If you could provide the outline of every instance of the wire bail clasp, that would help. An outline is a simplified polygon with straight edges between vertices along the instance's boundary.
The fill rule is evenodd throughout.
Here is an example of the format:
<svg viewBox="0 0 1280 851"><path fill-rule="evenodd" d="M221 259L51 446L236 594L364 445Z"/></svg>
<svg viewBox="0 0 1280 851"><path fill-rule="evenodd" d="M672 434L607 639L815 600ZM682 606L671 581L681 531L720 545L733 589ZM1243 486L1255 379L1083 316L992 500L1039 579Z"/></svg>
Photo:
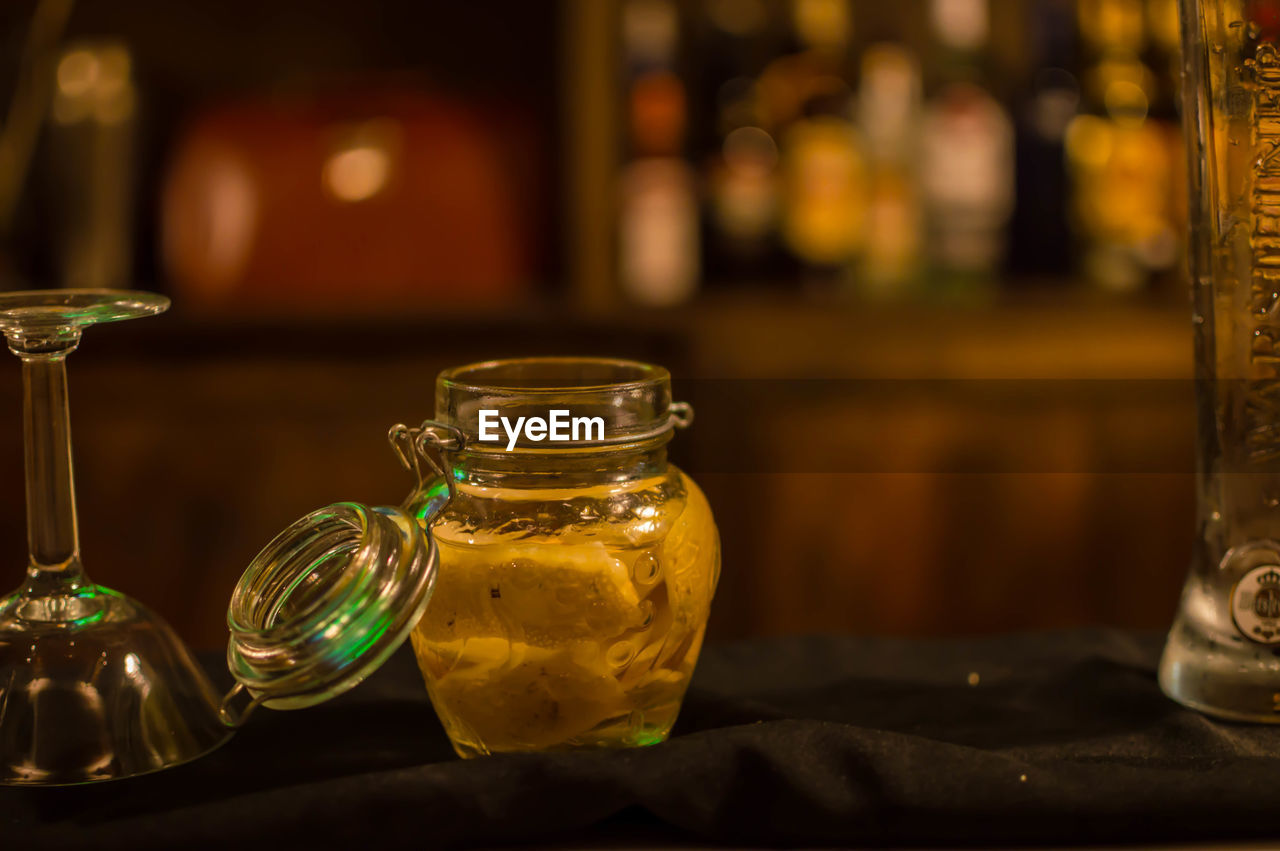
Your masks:
<svg viewBox="0 0 1280 851"><path fill-rule="evenodd" d="M232 730L238 730L244 725L251 713L268 700L267 695L261 694L255 697L249 694L248 689L241 683L236 683L224 696L219 706L218 712L219 718L223 725ZM233 708L233 703L242 692L251 698L244 708L238 711Z"/></svg>
<svg viewBox="0 0 1280 851"><path fill-rule="evenodd" d="M688 428L693 424L694 418L694 411L692 405L686 402L673 402L668 408L669 420L672 428L678 430L683 430Z"/></svg>
<svg viewBox="0 0 1280 851"><path fill-rule="evenodd" d="M424 461L435 475L443 478L446 482L451 500L456 496L456 486L446 454L464 451L468 439L462 429L437 421L427 420L415 429L402 424L393 425L388 432L388 440L403 467L414 475L416 491L423 489L428 482L421 466Z"/></svg>

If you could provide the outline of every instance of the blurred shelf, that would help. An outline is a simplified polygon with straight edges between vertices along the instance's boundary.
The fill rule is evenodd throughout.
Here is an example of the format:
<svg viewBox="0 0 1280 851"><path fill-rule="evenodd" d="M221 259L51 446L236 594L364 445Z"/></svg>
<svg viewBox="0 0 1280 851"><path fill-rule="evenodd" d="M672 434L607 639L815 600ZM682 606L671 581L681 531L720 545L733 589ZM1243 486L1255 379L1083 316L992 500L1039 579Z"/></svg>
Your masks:
<svg viewBox="0 0 1280 851"><path fill-rule="evenodd" d="M806 301L776 297L706 297L689 310L700 359L700 374L719 377L1020 378L1099 379L1188 379L1194 375L1190 307L1161 300L1106 299L1076 294L1007 295L987 304L906 303L882 304Z"/></svg>
<svg viewBox="0 0 1280 851"><path fill-rule="evenodd" d="M1081 293L1006 294L983 304L924 302L870 303L755 291L705 294L686 306L662 310L628 308L588 311L547 299L500 307L411 308L384 314L369 309L349 315L259 313L203 314L177 307L171 315L93 334L87 341L97 356L148 357L183 360L216 358L288 360L335 359L357 362L391 358L446 359L556 353L628 355L664 353L695 377L942 379L1050 378L1055 379L1189 379L1193 374L1190 311L1185 305L1159 299L1109 299Z"/></svg>
<svg viewBox="0 0 1280 851"><path fill-rule="evenodd" d="M461 345L469 350L488 345L494 357L519 355L521 345L542 349L557 342L583 347L606 347L626 325L625 318L576 315L549 301L533 301L501 307L413 307L405 309L359 309L347 314L317 310L295 314L247 308L240 313L185 310L178 299L173 311L157 319L132 324L122 331L95 334L87 340L104 355L142 355L173 359L219 357L242 359L268 358L283 359L339 358L356 361L411 356L437 356L448 346Z"/></svg>

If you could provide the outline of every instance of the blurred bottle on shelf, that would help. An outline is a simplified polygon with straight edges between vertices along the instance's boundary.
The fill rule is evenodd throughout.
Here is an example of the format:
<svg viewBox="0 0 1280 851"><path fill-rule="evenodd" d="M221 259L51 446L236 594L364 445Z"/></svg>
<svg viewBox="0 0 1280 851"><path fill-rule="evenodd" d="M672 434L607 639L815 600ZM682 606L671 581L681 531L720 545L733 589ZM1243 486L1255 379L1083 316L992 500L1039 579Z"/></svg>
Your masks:
<svg viewBox="0 0 1280 851"><path fill-rule="evenodd" d="M780 241L779 226L781 186L780 157L776 124L761 75L782 49L779 27L766 0L708 0L706 5L707 41L709 47L701 70L706 80L703 111L713 119L706 131L704 167L706 186L705 233L704 245L708 281L716 285L734 287L780 281L794 277L795 269Z"/></svg>
<svg viewBox="0 0 1280 851"><path fill-rule="evenodd" d="M783 243L800 264L802 282L809 287L841 288L864 246L869 189L865 148L853 111L853 92L846 81L853 22L851 6L846 0L792 0L792 19L798 52L782 59L766 70L762 83L768 91L769 119L781 141L783 189L780 226Z"/></svg>
<svg viewBox="0 0 1280 851"><path fill-rule="evenodd" d="M844 113L833 105L812 105L810 114L787 129L784 138L784 186L782 232L786 244L802 265L806 282L811 285L840 280L860 257L865 237L869 185L865 160L857 130Z"/></svg>
<svg viewBox="0 0 1280 851"><path fill-rule="evenodd" d="M1186 281L1183 262L1188 215L1188 185L1182 173L1187 157L1181 118L1182 94L1182 51L1180 18L1177 0L1147 0L1147 17L1152 46L1151 66L1157 70L1157 94L1152 103L1151 117L1162 132L1170 174L1168 182L1168 217L1172 224L1172 233L1162 249L1163 259L1152 268L1156 286L1168 292L1185 293Z"/></svg>
<svg viewBox="0 0 1280 851"><path fill-rule="evenodd" d="M852 62L853 14L850 0L787 0L790 48L767 65L760 74L758 84L760 89L764 120L768 128L779 133L805 116L806 108L815 97L827 97L837 85L847 91Z"/></svg>
<svg viewBox="0 0 1280 851"><path fill-rule="evenodd" d="M630 158L623 174L622 282L634 300L657 305L687 299L703 277L717 287L814 287L872 298L982 298L999 286L1059 284L1135 293L1171 276L1186 199L1179 196L1177 0L1026 0L1024 7L987 0L931 0L898 8L838 0L628 0L624 13ZM696 208L702 233L698 241L689 237Z"/></svg>
<svg viewBox="0 0 1280 851"><path fill-rule="evenodd" d="M135 163L138 98L133 79L131 51L122 42L106 41L72 44L56 60L52 107L49 112L47 174L53 246L60 286L90 288L125 288L132 287Z"/></svg>
<svg viewBox="0 0 1280 851"><path fill-rule="evenodd" d="M1076 256L1075 234L1069 213L1072 199L1071 180L1068 174L1066 140L1069 127L1080 110L1082 93L1076 70L1077 53L1076 0L1034 0L1028 22L1030 52L1034 62L1017 107L1016 178L1016 212L1011 223L1009 270L1011 283L1038 287L1069 285L1074 279Z"/></svg>
<svg viewBox="0 0 1280 851"><path fill-rule="evenodd" d="M1091 62L1084 81L1086 112L1074 119L1068 131L1067 149L1074 185L1073 213L1082 241L1084 274L1098 287L1113 292L1134 292L1147 288L1156 274L1173 269L1180 256L1175 217L1173 184L1177 181L1176 127L1152 112L1160 94L1159 78L1142 59L1149 41L1144 0L1078 0L1079 25Z"/></svg>
<svg viewBox="0 0 1280 851"><path fill-rule="evenodd" d="M675 71L680 32L679 12L673 0L629 0L623 7L624 62L627 74L628 145L630 157L619 179L619 273L623 291L630 301L644 306L663 307L678 305L696 294L701 276L700 211L696 174L684 156L688 109L686 84Z"/></svg>
<svg viewBox="0 0 1280 851"><path fill-rule="evenodd" d="M858 103L858 124L866 144L869 177L865 227L863 233L865 249L857 265L856 279L860 293L871 298L897 298L909 293L918 279L923 245L923 213L918 182L919 142L922 91L921 72L916 55L899 43L882 43L871 46L863 53Z"/></svg>
<svg viewBox="0 0 1280 851"><path fill-rule="evenodd" d="M990 34L990 0L930 0L930 17L933 33L942 53L940 87L925 108L921 133L920 181L927 228L929 255L936 272L930 277L934 289L951 290L961 297L992 288L996 272L1003 266L1006 247L1006 229L1014 204L1014 127L1004 108L983 85L984 61Z"/></svg>
<svg viewBox="0 0 1280 851"><path fill-rule="evenodd" d="M777 238L780 194L779 157L778 146L772 135L756 124L745 124L726 131L720 151L712 155L708 169L708 189L709 251L718 277L757 282L780 279L792 269L782 254Z"/></svg>
<svg viewBox="0 0 1280 851"><path fill-rule="evenodd" d="M1159 107L1163 117L1172 119L1176 117L1180 104L1182 67L1181 24L1179 9L1179 0L1146 0L1146 17L1148 30L1150 34L1150 63L1157 73L1160 88Z"/></svg>
<svg viewBox="0 0 1280 851"><path fill-rule="evenodd" d="M698 74L707 80L712 91L721 84L736 78L754 80L765 66L783 51L783 28L778 25L776 4L770 0L704 0L699 8L704 13L693 18L692 36L699 39L698 60Z"/></svg>

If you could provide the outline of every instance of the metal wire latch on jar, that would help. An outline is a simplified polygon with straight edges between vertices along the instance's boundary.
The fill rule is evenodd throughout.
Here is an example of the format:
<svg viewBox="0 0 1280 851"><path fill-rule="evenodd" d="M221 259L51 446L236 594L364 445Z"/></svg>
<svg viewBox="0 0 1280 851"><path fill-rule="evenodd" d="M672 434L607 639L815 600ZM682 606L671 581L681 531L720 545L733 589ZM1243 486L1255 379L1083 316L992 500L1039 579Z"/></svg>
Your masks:
<svg viewBox="0 0 1280 851"><path fill-rule="evenodd" d="M456 496L456 484L447 455L460 453L474 444L460 428L434 420L425 420L420 427L413 428L403 424L394 425L388 432L388 440L404 468L415 476L417 488L421 489L427 483L421 467L424 461L435 474L446 481L451 500ZM644 432L625 432L595 440L574 441L576 448L598 448L648 442L676 430L682 430L691 426L694 420L694 409L689 403L676 402L669 405L665 422Z"/></svg>
<svg viewBox="0 0 1280 851"><path fill-rule="evenodd" d="M388 440L403 467L415 476L417 490L427 484L422 469L422 461L426 462L434 473L446 480L450 499L456 498L456 485L454 477L449 474L450 465L445 457L446 453L459 453L467 447L467 435L459 428L432 420L425 420L421 426L413 428L403 424L394 425L389 429Z"/></svg>

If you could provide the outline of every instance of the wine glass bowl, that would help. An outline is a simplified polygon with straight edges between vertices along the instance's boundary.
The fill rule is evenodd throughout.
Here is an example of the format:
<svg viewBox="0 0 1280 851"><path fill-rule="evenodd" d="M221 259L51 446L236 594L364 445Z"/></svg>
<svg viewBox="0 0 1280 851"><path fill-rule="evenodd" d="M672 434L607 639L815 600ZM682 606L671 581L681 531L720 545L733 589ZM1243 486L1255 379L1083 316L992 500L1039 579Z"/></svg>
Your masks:
<svg viewBox="0 0 1280 851"><path fill-rule="evenodd" d="M0 293L0 331L23 366L29 563L22 586L0 601L0 785L57 785L121 778L154 771L194 759L224 742L232 732L220 716L216 692L193 656L163 620L131 598L88 581L80 561L67 399L65 361L87 326L158 314L168 308L168 299L151 293L103 290L47 290Z"/></svg>
<svg viewBox="0 0 1280 851"><path fill-rule="evenodd" d="M84 598L94 608L91 614L70 621L32 620L24 617L21 590L0 601L0 671L5 679L0 687L0 783L7 785L63 785L129 777L184 763L218 747L232 732L218 718L216 691L185 646L159 617L127 596L101 586L92 586Z"/></svg>

